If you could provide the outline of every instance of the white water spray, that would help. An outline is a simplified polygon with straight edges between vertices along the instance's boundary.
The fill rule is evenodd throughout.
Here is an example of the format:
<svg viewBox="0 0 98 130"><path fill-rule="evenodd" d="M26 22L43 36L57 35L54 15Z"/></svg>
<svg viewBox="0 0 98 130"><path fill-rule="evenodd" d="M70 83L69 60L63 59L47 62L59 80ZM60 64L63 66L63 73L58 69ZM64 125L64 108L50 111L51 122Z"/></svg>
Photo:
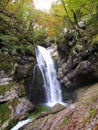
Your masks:
<svg viewBox="0 0 98 130"><path fill-rule="evenodd" d="M59 103L63 104L62 99L62 95L59 82L58 81L56 77L56 72L55 68L54 63L49 52L44 47L38 46L36 48L36 54L37 62L43 77L43 82L44 82L43 86L45 90L46 96L46 102L49 106L53 106L57 103Z"/></svg>
<svg viewBox="0 0 98 130"><path fill-rule="evenodd" d="M32 119L28 118L28 119L20 121L11 129L9 130L20 130L18 129L25 125L32 121Z"/></svg>

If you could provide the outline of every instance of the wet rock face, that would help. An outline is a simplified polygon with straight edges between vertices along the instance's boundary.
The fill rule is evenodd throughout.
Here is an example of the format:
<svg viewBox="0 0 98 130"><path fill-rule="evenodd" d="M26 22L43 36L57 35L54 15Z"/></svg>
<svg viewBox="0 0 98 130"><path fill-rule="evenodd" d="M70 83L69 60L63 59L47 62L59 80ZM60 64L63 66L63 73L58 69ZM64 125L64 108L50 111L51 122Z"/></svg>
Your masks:
<svg viewBox="0 0 98 130"><path fill-rule="evenodd" d="M45 91L43 87L43 80L41 72L38 66L36 66L33 71L33 75L30 81L29 88L28 90L28 84L26 84L26 91L29 99L33 104L37 104L45 102L45 98L46 94L45 96Z"/></svg>
<svg viewBox="0 0 98 130"><path fill-rule="evenodd" d="M31 102L35 104L39 103L44 102L45 96L43 88L43 81L41 73L38 67L35 63L34 59L24 56L26 57L16 57L16 61L17 61L14 65L13 76L13 80L17 81L15 82L19 82L23 81L24 82L24 86L26 95Z"/></svg>
<svg viewBox="0 0 98 130"><path fill-rule="evenodd" d="M31 72L29 72L31 70L31 67L33 67L32 64L24 64L24 65L18 64L16 63L14 64L14 72L13 73L14 73L13 78L15 81L19 82L20 80L25 79L28 76L30 77L32 75L32 71ZM29 72L29 73L28 72Z"/></svg>

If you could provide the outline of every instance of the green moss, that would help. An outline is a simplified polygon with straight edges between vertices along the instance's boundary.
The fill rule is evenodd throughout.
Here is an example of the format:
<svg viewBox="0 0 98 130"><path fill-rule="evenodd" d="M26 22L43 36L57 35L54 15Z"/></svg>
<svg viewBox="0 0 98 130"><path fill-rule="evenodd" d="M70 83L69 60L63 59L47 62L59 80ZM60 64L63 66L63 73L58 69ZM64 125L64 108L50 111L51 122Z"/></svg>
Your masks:
<svg viewBox="0 0 98 130"><path fill-rule="evenodd" d="M93 117L97 114L97 110L98 109L94 108L88 111L89 115L88 118L86 115L83 119L83 121L86 125L87 122L89 122L89 119L90 121L92 116ZM90 116L91 116L91 117L90 117Z"/></svg>
<svg viewBox="0 0 98 130"><path fill-rule="evenodd" d="M9 108L10 104L14 109L19 103L19 102L18 98L15 98L11 101L10 101L0 104L0 122L1 120L0 125L1 125L7 120L10 118L11 110ZM14 126L17 122L17 121L18 120L15 119L11 120L7 128L5 129L8 130Z"/></svg>
<svg viewBox="0 0 98 130"><path fill-rule="evenodd" d="M18 98L14 98L10 103L10 101L0 104L0 122L1 120L0 125L1 125L7 120L10 118L11 111L8 106L10 106L11 105L14 109L19 103L19 102ZM8 130L14 126L17 122L17 121L18 120L15 119L11 120L7 128L5 129Z"/></svg>
<svg viewBox="0 0 98 130"><path fill-rule="evenodd" d="M61 123L62 127L64 125L68 122L68 118L66 117L64 117Z"/></svg>
<svg viewBox="0 0 98 130"><path fill-rule="evenodd" d="M89 29L88 33L90 33L97 34L98 32L98 19L97 18L91 19L93 18L89 19L88 20L88 25L87 29Z"/></svg>
<svg viewBox="0 0 98 130"><path fill-rule="evenodd" d="M92 44L98 44L98 34L94 35L94 36L92 40Z"/></svg>
<svg viewBox="0 0 98 130"><path fill-rule="evenodd" d="M15 125L18 121L13 119L13 120L10 121L8 127L5 129L8 130L15 126Z"/></svg>
<svg viewBox="0 0 98 130"><path fill-rule="evenodd" d="M35 108L36 112L49 111L51 109L48 107L43 105L40 105L36 106L36 110Z"/></svg>
<svg viewBox="0 0 98 130"><path fill-rule="evenodd" d="M84 124L86 124L89 120L89 118L88 117L84 117L83 120Z"/></svg>
<svg viewBox="0 0 98 130"><path fill-rule="evenodd" d="M12 71L12 69L14 61L13 57L3 54L0 54L0 71L3 70L8 74Z"/></svg>
<svg viewBox="0 0 98 130"><path fill-rule="evenodd" d="M37 107L36 105L35 111L30 115L34 118L40 116L42 112L48 112L46 113L51 112L51 108L43 105L38 105Z"/></svg>
<svg viewBox="0 0 98 130"><path fill-rule="evenodd" d="M90 110L89 113L91 116L95 116L97 112L97 110L98 109L94 108Z"/></svg>
<svg viewBox="0 0 98 130"><path fill-rule="evenodd" d="M78 43L74 43L76 44L72 47L70 54L73 55L74 50L76 53Z"/></svg>
<svg viewBox="0 0 98 130"><path fill-rule="evenodd" d="M9 102L0 104L0 116L1 124L5 123L3 122L5 121L9 118L10 112L9 108L8 107L8 103Z"/></svg>
<svg viewBox="0 0 98 130"><path fill-rule="evenodd" d="M14 84L14 82L10 82L9 84L0 86L0 94L4 94L5 92L10 91Z"/></svg>
<svg viewBox="0 0 98 130"><path fill-rule="evenodd" d="M96 20L93 20L92 25L94 32L94 34L97 34L98 32L98 19L94 19Z"/></svg>
<svg viewBox="0 0 98 130"><path fill-rule="evenodd" d="M2 67L2 69L6 72L10 72L8 71L12 69L12 67L11 66L7 64L3 64Z"/></svg>

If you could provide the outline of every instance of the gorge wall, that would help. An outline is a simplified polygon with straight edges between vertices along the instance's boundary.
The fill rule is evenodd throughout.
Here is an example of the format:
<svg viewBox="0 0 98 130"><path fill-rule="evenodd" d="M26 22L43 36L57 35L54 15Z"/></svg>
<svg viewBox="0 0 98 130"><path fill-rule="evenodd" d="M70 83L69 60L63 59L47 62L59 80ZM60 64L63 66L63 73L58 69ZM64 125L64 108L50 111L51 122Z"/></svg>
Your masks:
<svg viewBox="0 0 98 130"><path fill-rule="evenodd" d="M16 121L27 117L28 113L29 112L33 111L35 106L32 104L36 104L41 102L44 101L44 91L42 87L43 82L41 76L41 74L38 68L35 69L36 76L34 80L34 84L32 84L32 80L34 76L33 71L34 66L36 63L35 57L34 57L27 55L10 56L10 55L3 53L4 54L0 54L0 63L1 61L0 68L0 111L1 109L0 117L1 121L0 128L4 129L8 129L12 127L14 123L18 122ZM98 82L98 27L98 22L93 22L95 23L88 23L84 26L83 27L79 27L78 30L75 28L71 30L71 29L64 32L64 41L59 41L57 44L58 53L59 57L59 62L58 60L59 66L57 76L61 84L63 92L64 98L66 100L70 100L71 96L70 93L73 93L73 91L85 86L91 84ZM66 89L68 93L66 97ZM54 55L56 59L57 61L57 59L56 55Z"/></svg>
<svg viewBox="0 0 98 130"><path fill-rule="evenodd" d="M65 86L68 91L71 91L77 88L82 87L86 85L91 84L97 82L98 82L98 32L97 28L93 33L94 25L91 25L86 23L84 24L83 22L83 26L76 29L71 30L67 30L64 34L65 39L63 43L61 44L58 43L58 49L60 60L59 59L60 66L58 70L58 78L63 85ZM91 30L90 31L91 26L93 26L93 29Z"/></svg>

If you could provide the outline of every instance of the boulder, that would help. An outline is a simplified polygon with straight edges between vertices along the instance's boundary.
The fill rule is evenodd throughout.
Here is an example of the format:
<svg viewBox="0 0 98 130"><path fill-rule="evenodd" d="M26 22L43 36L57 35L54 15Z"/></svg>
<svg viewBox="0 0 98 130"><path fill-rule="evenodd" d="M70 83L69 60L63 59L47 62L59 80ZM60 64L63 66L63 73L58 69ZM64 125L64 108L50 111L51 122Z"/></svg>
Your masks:
<svg viewBox="0 0 98 130"><path fill-rule="evenodd" d="M58 103L52 108L51 112L54 113L58 112L66 108L65 106Z"/></svg>
<svg viewBox="0 0 98 130"><path fill-rule="evenodd" d="M11 119L9 119L5 121L1 127L2 130L4 130L8 127L10 120Z"/></svg>
<svg viewBox="0 0 98 130"><path fill-rule="evenodd" d="M7 77L5 78L1 78L0 81L0 87L1 85L5 85L10 84L8 83L13 80L12 79L11 77Z"/></svg>
<svg viewBox="0 0 98 130"><path fill-rule="evenodd" d="M20 119L24 117L25 117L26 112L28 112L34 109L34 105L28 100L24 98L22 98L21 100L20 98L20 103L15 107L14 116L15 119Z"/></svg>
<svg viewBox="0 0 98 130"><path fill-rule="evenodd" d="M7 91L4 95L0 95L0 102L12 101L15 97L18 98L18 97L17 93L15 89L11 89L11 91Z"/></svg>
<svg viewBox="0 0 98 130"><path fill-rule="evenodd" d="M16 81L17 81L17 82L21 80L24 79L29 76L30 77L32 75L32 71L30 71L32 67L33 68L32 63L31 64L24 64L24 65L18 64L18 63L16 63L14 64L14 70L13 70L13 79ZM29 72L30 71L30 72Z"/></svg>
<svg viewBox="0 0 98 130"><path fill-rule="evenodd" d="M82 20L78 22L78 27L82 28L83 30L87 25L87 20L86 19L82 19Z"/></svg>

